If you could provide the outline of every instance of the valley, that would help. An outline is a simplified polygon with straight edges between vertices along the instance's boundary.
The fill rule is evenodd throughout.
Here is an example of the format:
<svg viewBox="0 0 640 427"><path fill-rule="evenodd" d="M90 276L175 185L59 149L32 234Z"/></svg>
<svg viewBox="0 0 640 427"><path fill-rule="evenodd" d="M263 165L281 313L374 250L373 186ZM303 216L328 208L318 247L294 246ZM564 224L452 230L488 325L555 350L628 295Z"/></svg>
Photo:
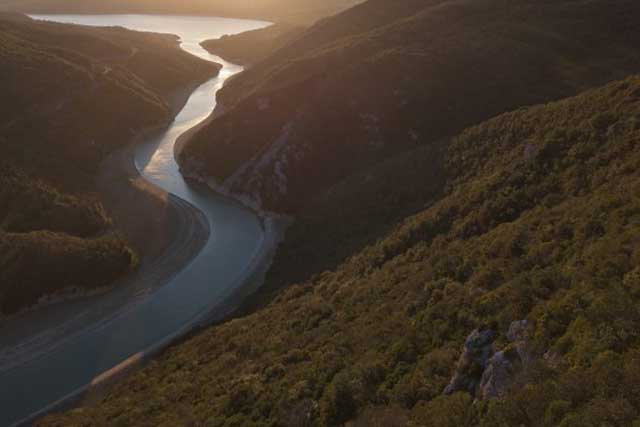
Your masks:
<svg viewBox="0 0 640 427"><path fill-rule="evenodd" d="M0 207L0 275L1 307L19 307L0 323L0 425L22 419L41 427L166 425L336 427L636 426L640 421L640 174L640 4L633 0L381 0L290 3L284 0L249 2L89 2L29 0L19 8L80 13L43 16L66 24L39 23L17 14L0 18L0 55L16 65L4 90L23 98L16 110L7 107L2 137L10 157L0 177ZM78 104L59 114L57 97L75 90L54 87L29 61L56 61L56 75L81 87L97 87L105 105L78 94ZM86 279L86 297L19 312L70 280ZM145 11L151 7L159 13L191 13L195 15L83 15ZM22 73L43 86L20 88ZM113 137L128 129L135 138ZM70 169L79 158L86 169ZM46 44L53 31L59 44Z"/></svg>

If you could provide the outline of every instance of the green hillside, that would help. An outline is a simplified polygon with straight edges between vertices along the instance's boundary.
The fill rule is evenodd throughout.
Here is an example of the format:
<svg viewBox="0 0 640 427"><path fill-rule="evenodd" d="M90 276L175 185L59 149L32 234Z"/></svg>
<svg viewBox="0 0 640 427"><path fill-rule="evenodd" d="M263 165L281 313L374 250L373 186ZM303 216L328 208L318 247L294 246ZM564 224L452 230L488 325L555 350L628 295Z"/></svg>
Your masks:
<svg viewBox="0 0 640 427"><path fill-rule="evenodd" d="M174 348L91 405L40 421L41 426L123 425L302 426L343 425L347 420L363 426L386 420L385 426L516 426L629 426L640 421L640 400L636 389L640 371L639 299L640 189L640 77L636 76L557 102L516 110L466 130L432 153L420 148L376 170L389 170L396 188L430 186L426 181L433 165L441 182L430 191L413 190L412 201L423 206L339 266L288 288L264 309L206 330ZM487 389L472 390L481 400L473 405L473 395L462 391L444 396L443 391L455 373L468 381L484 379L488 369L473 357L456 365L465 338L478 327L467 348L483 345L480 336L489 337L497 353L489 364L496 369L506 366L506 378L497 389L501 399L482 399ZM346 184L326 197L325 204L345 203L344 210L359 202ZM392 195L369 192L365 183L361 201L372 204L373 198L383 205L380 211L393 209ZM510 327L522 319L529 322L513 339ZM371 186L383 180L371 172ZM308 228L312 234L327 232Z"/></svg>
<svg viewBox="0 0 640 427"><path fill-rule="evenodd" d="M580 91L640 71L640 26L640 6L637 1L575 0L548 1L516 0L445 1L441 0L372 0L316 24L271 56L231 81L218 95L227 112L198 133L182 152L181 163L185 170L202 178L213 177L230 192L249 195L257 204L269 210L293 212L304 210L308 201L349 176L385 159L456 133L469 126L509 110L574 95Z"/></svg>
<svg viewBox="0 0 640 427"><path fill-rule="evenodd" d="M22 15L0 14L0 62L2 66L0 85L0 242L0 314L13 313L31 305L47 294L67 288L86 289L104 286L136 265L136 259L104 207L94 181L102 161L113 151L130 143L139 132L165 126L171 121L186 90L216 74L220 67L180 51L176 36L132 32L121 28L95 28L34 21ZM148 197L139 190L139 200Z"/></svg>

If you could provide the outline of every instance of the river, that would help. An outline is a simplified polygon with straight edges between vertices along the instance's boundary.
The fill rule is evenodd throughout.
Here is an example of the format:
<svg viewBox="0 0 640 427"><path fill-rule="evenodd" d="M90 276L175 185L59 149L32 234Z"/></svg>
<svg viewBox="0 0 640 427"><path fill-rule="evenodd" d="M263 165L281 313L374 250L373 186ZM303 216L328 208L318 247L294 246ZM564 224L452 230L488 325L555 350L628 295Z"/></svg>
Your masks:
<svg viewBox="0 0 640 427"><path fill-rule="evenodd" d="M33 17L60 22L99 26L120 26L136 30L177 34L181 39L181 47L192 54L224 65L220 74L197 88L169 128L160 135L153 136L135 150L135 164L146 179L201 211L211 233L203 248L185 268L159 288L143 292L132 301L126 289L117 290L107 295L32 313L12 321L21 323L21 333L13 332L0 337L0 425L10 425L47 410L73 396L80 396L84 389L113 368L149 355L190 330L205 319L226 314L238 304L238 292L245 293L248 287L255 287L268 264L277 244L278 232L266 227L258 215L235 201L217 194L201 185L189 184L181 176L173 155L176 138L208 117L216 106L215 95L227 79L243 69L207 52L198 45L204 40L268 26L268 22L210 17L135 15L52 15ZM71 317L68 310L77 310Z"/></svg>

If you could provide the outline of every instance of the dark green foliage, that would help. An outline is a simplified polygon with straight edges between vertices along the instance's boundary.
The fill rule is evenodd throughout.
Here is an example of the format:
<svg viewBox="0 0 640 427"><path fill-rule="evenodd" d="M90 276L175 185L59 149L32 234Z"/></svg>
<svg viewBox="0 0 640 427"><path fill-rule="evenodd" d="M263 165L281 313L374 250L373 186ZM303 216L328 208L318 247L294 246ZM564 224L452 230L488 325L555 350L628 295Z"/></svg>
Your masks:
<svg viewBox="0 0 640 427"><path fill-rule="evenodd" d="M439 396L432 400L424 403L415 411L419 413L415 420L416 424L426 427L472 427L478 425L478 417L472 403L473 398L468 393L456 393L449 396Z"/></svg>
<svg viewBox="0 0 640 427"><path fill-rule="evenodd" d="M344 374L339 374L332 381L323 397L321 404L321 410L322 422L327 425L340 425L354 417L358 406L355 400L354 393L349 376Z"/></svg>

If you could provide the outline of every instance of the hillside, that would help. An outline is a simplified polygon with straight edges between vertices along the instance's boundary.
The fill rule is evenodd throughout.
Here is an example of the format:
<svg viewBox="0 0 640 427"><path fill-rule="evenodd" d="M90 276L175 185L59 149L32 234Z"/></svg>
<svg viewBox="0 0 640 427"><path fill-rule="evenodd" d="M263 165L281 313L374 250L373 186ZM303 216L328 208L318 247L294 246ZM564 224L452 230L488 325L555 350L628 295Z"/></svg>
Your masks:
<svg viewBox="0 0 640 427"><path fill-rule="evenodd" d="M163 127L171 121L191 87L216 74L220 67L191 56L180 50L175 36L131 32L121 28L93 28L34 21L22 15L0 14L0 61L3 73L0 82L0 145L2 149L0 166L0 314L12 313L35 303L44 295L70 287L84 289L104 286L136 264L137 259L119 231L122 224L114 224L95 183L102 162L110 153L132 142L135 136L146 130ZM133 180L111 190L123 193L136 192L139 203L162 203L153 201L156 196L137 187ZM129 178L123 173L122 182Z"/></svg>
<svg viewBox="0 0 640 427"><path fill-rule="evenodd" d="M282 23L278 23L265 28L246 32L234 35L227 35L217 39L207 40L201 43L202 47L211 53L217 55L230 62L246 66L250 66L263 60L272 55L276 51L284 47L290 43L303 32L304 27Z"/></svg>
<svg viewBox="0 0 640 427"><path fill-rule="evenodd" d="M28 13L40 13L44 14L59 13L108 14L169 14L222 16L238 18L254 18L282 22L311 23L323 17L334 14L358 3L363 0L237 0L233 1L223 0L192 0L188 1L168 0L111 0L107 1L99 0L0 0L0 10Z"/></svg>
<svg viewBox="0 0 640 427"><path fill-rule="evenodd" d="M368 425L385 419L388 426L493 426L497 425L564 426L631 425L640 418L640 400L636 388L640 373L639 299L640 209L640 75L561 101L516 110L470 128L430 152L419 148L375 170L388 170L397 188L418 187L433 173L441 182L430 191L414 189L411 203L423 206L383 234L381 238L336 267L287 289L262 310L206 330L174 348L92 404L63 415L52 415L39 422L40 426L86 425L207 424L218 426L311 425ZM392 195L371 192L383 178L374 174L362 185L364 202L375 198L387 210L394 210ZM330 206L356 205L346 183L323 199Z"/></svg>
<svg viewBox="0 0 640 427"><path fill-rule="evenodd" d="M0 104L0 113L5 155L15 166L32 170L53 180L66 176L67 165L72 162L78 166L78 173L92 173L106 153L129 142L133 134L141 129L157 127L168 123L173 114L172 106L188 86L204 80L217 72L215 66L202 60L192 57L178 48L176 37L139 33L116 28L94 28L39 22L15 15L0 15L1 54L5 73L0 85L3 100ZM63 184L77 185L77 181ZM124 101L128 107L121 108Z"/></svg>
<svg viewBox="0 0 640 427"><path fill-rule="evenodd" d="M185 173L209 182L226 192L248 196L256 205L268 210L291 212L303 211L308 201L349 176L383 160L458 132L463 128L515 108L562 98L640 70L640 27L635 24L640 16L640 5L637 1L575 0L550 1L516 0L447 1L441 0L404 0L397 2L372 0L315 24L284 47L233 80L218 95L227 112L199 131L182 152L180 160Z"/></svg>

